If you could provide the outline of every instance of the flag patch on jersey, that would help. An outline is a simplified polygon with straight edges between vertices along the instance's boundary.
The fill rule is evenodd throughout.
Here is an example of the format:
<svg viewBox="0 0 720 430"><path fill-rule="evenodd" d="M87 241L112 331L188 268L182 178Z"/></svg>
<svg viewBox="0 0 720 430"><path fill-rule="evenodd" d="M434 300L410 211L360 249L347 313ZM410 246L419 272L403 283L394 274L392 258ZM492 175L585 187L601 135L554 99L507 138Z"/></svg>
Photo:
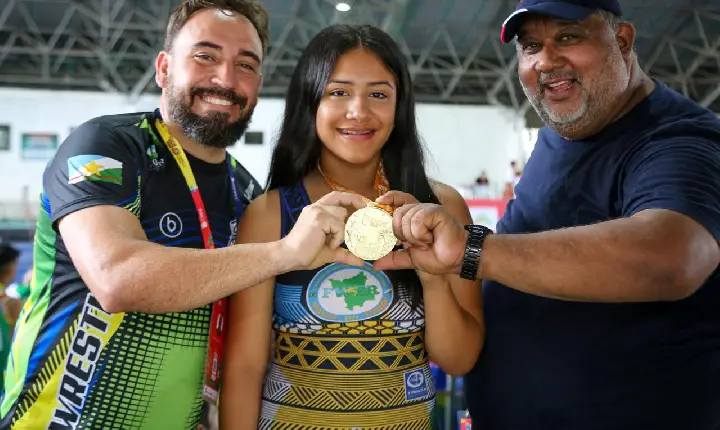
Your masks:
<svg viewBox="0 0 720 430"><path fill-rule="evenodd" d="M122 162L116 160L112 158L96 155L78 155L68 159L68 184L75 184L84 181L94 181L105 182L120 185L122 184Z"/></svg>

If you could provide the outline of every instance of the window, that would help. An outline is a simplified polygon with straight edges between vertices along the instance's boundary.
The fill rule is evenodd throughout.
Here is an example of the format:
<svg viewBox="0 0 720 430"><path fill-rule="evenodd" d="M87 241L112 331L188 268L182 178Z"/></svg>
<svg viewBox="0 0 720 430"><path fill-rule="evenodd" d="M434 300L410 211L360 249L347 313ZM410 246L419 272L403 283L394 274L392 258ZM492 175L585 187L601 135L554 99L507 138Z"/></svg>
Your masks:
<svg viewBox="0 0 720 430"><path fill-rule="evenodd" d="M261 145L264 143L263 139L264 137L263 132L246 132L245 135L245 144L248 145Z"/></svg>

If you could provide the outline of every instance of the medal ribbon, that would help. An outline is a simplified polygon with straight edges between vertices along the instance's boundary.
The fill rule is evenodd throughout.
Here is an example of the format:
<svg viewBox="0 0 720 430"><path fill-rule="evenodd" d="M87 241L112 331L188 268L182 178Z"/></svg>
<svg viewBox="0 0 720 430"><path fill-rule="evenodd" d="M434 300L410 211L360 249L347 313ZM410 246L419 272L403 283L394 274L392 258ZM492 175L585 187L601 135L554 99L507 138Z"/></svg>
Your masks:
<svg viewBox="0 0 720 430"><path fill-rule="evenodd" d="M336 191L353 193L358 195L371 206L377 207L388 212L391 216L393 213L393 208L388 205L382 205L374 202L354 191L348 189L332 179L326 176L320 167L319 162L317 168L329 187ZM374 188L376 199L386 193L390 190L389 182L386 176L382 162L380 162L375 176L373 189Z"/></svg>
<svg viewBox="0 0 720 430"><path fill-rule="evenodd" d="M218 396L224 337L224 325L227 314L227 298L223 298L213 303L209 331L208 355L206 360L203 393L205 399L211 403L216 404ZM215 244L213 238L207 213L195 178L185 152L175 138L171 136L164 122L158 119L155 123L156 128L179 167L188 187L195 206L200 226L205 249L215 249ZM242 205L238 191L234 173L235 160L227 153L226 158L230 180L233 201L236 214L236 221L239 220L242 210Z"/></svg>

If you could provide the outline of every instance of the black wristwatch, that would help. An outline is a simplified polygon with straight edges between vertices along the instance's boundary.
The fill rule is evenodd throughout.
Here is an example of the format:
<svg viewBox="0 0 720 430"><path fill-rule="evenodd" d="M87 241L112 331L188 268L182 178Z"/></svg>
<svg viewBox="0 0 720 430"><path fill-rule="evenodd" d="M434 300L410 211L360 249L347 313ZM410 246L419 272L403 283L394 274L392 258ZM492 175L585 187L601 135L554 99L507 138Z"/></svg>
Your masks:
<svg viewBox="0 0 720 430"><path fill-rule="evenodd" d="M466 225L465 228L469 233L467 241L461 269L460 278L471 280L476 280L480 260L485 239L488 235L493 234L493 230L481 225Z"/></svg>

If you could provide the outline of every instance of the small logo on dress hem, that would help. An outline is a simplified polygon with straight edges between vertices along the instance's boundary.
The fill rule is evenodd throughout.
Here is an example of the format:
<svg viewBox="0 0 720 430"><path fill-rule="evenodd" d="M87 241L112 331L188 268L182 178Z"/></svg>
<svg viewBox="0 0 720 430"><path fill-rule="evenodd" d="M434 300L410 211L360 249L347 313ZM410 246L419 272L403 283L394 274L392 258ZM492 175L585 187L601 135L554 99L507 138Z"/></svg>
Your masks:
<svg viewBox="0 0 720 430"><path fill-rule="evenodd" d="M429 390L426 376L423 369L418 369L410 371L404 373L405 397L406 401L411 401L427 397L429 396Z"/></svg>

